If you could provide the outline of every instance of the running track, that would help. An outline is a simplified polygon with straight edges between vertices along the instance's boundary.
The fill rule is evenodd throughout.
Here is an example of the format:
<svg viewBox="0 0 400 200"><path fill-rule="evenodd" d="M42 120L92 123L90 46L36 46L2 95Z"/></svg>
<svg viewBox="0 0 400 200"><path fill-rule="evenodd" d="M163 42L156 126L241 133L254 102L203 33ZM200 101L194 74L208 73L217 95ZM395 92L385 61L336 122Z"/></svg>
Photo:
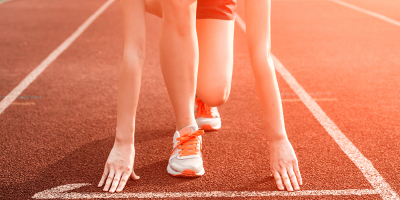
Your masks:
<svg viewBox="0 0 400 200"><path fill-rule="evenodd" d="M288 195L288 193L277 193L273 178L268 177L268 156L262 116L255 89L243 29L237 25L235 32L235 58L232 92L228 102L220 108L224 127L220 131L208 133L204 136L204 158L206 175L197 179L179 179L169 176L166 171L174 125L172 110L162 77L158 59L158 39L161 20L148 14L147 54L136 126L136 154L135 171L142 178L138 181L129 181L122 196L105 195L95 187L102 173L104 163L113 144L116 121L116 97L119 68L122 52L121 17L118 2L114 2L89 25L86 30L29 85L15 101L0 114L0 199L28 199L34 197L49 198L43 194L57 195L52 188L64 186L66 192L58 195L65 198L104 197L161 197L198 196L231 197L235 195L254 196L250 198L277 198L276 196L262 197L260 195ZM282 65L296 80L307 93L303 95L278 73L278 79L282 96L287 132L297 154L304 183L301 193L293 193L289 196L281 196L282 199L388 199L367 177L345 152L311 111L309 106L316 102L326 115L348 139L379 174L392 192L400 194L400 113L400 80L400 27L370 15L330 1L321 0L281 1L275 0L272 4L272 51ZM104 0L13 0L0 5L0 96L5 97L33 70L107 1ZM400 22L400 2L387 0L345 0L350 4L387 17L395 21ZM243 2L239 0L238 13L244 19ZM73 190L65 184L88 183ZM308 94L316 101L307 99ZM62 192L62 187L55 190Z"/></svg>

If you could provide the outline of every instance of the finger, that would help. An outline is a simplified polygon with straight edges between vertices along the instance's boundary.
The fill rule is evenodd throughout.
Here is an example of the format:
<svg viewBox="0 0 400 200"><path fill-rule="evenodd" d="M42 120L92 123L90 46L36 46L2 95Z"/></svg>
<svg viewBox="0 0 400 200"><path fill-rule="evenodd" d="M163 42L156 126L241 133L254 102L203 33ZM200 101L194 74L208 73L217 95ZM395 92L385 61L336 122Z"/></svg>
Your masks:
<svg viewBox="0 0 400 200"><path fill-rule="evenodd" d="M280 175L277 171L273 171L272 173L274 177L276 184L279 190L284 190L284 185L283 187L282 180Z"/></svg>
<svg viewBox="0 0 400 200"><path fill-rule="evenodd" d="M300 185L303 185L303 183L302 179L298 165L297 161L295 165L294 164L294 169L293 169L297 179Z"/></svg>
<svg viewBox="0 0 400 200"><path fill-rule="evenodd" d="M118 170L115 175L113 179L113 181L110 189L109 192L114 193L120 181L120 179L122 175L122 171Z"/></svg>
<svg viewBox="0 0 400 200"><path fill-rule="evenodd" d="M106 179L109 172L109 169L107 165L106 165L101 179L98 185L98 187L104 186L103 185Z"/></svg>
<svg viewBox="0 0 400 200"><path fill-rule="evenodd" d="M112 181L114 177L115 172L113 168L111 168L109 173L107 177L106 183L103 189L103 191L108 191L112 182Z"/></svg>
<svg viewBox="0 0 400 200"><path fill-rule="evenodd" d="M280 173L283 183L285 186L288 192L289 191L293 191L292 184L291 186L290 180L288 176L288 174L286 168L282 168Z"/></svg>
<svg viewBox="0 0 400 200"><path fill-rule="evenodd" d="M289 167L287 170L289 177L290 180L293 186L294 190L300 190L299 183L298 185L298 181L292 167Z"/></svg>
<svg viewBox="0 0 400 200"><path fill-rule="evenodd" d="M130 177L135 180L141 179L140 178L140 177L136 175L134 171L132 172Z"/></svg>
<svg viewBox="0 0 400 200"><path fill-rule="evenodd" d="M119 183L118 187L116 191L119 192L121 192L125 186L130 176L130 173L129 172L125 172L122 176L122 177Z"/></svg>

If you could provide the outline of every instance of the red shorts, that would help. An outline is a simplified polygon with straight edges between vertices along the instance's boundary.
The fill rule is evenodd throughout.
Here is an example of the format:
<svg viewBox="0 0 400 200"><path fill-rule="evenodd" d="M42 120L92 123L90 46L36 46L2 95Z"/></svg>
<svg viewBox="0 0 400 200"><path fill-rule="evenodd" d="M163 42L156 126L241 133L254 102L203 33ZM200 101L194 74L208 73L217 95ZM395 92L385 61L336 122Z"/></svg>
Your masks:
<svg viewBox="0 0 400 200"><path fill-rule="evenodd" d="M197 19L214 19L231 20L235 19L236 13L236 4L237 6L236 0L197 0Z"/></svg>

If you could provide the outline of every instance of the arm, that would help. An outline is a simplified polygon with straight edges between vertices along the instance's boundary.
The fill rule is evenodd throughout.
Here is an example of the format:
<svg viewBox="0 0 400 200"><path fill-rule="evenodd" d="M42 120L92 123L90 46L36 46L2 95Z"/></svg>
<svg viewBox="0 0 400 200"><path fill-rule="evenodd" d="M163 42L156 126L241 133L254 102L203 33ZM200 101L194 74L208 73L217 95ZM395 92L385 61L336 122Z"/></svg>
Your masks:
<svg viewBox="0 0 400 200"><path fill-rule="evenodd" d="M302 181L298 167L297 159L293 149L287 137L284 122L283 113L279 89L272 60L271 53L270 15L271 8L271 4L270 0L246 0L245 4L246 22L247 26L246 34L250 57L258 94L261 103L267 131L267 137L269 141L270 161L271 172L275 179L278 189L284 190L284 184L288 191L293 191L292 184L295 190L299 189L299 183L302 184Z"/></svg>
<svg viewBox="0 0 400 200"><path fill-rule="evenodd" d="M133 168L135 153L134 142L135 120L140 90L142 69L144 64L145 52L146 31L145 22L145 0L121 0L123 19L124 48L122 64L120 74L118 90L117 113L117 124L115 142L106 163L103 175L99 184L99 188L105 183L103 191L116 192L121 192L129 178L138 179L140 178L134 174Z"/></svg>

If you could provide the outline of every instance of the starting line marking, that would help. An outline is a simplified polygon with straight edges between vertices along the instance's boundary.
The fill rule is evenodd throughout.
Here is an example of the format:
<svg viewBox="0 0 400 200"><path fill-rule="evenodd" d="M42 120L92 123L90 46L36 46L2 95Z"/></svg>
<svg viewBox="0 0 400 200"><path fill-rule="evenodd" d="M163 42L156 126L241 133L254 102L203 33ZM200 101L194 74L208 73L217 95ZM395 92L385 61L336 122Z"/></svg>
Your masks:
<svg viewBox="0 0 400 200"><path fill-rule="evenodd" d="M334 196L345 195L375 195L380 193L372 189L360 189L338 190L307 190L290 192L284 191L220 191L198 192L154 192L132 193L116 193L112 194L107 192L79 193L73 192L67 193L68 191L91 185L87 183L81 183L79 184L71 184L60 186L47 190L40 192L35 194L32 198L37 199L83 199L106 198L183 198L206 197L226 197L230 198L235 197L239 197L282 196L311 196L330 195Z"/></svg>
<svg viewBox="0 0 400 200"><path fill-rule="evenodd" d="M275 68L278 72L284 79L291 88L297 95L314 116L338 145L341 149L352 161L359 169L363 174L368 181L378 193L384 200L394 199L399 200L400 198L398 195L384 179L374 167L371 162L367 159L343 133L336 125L326 114L321 108L304 89L291 74L276 57L272 55L274 63ZM246 33L246 25L244 21L237 15L236 20L241 29ZM337 2L339 0L331 0Z"/></svg>
<svg viewBox="0 0 400 200"><path fill-rule="evenodd" d="M70 36L59 46L44 60L27 76L20 82L18 86L13 89L0 103L0 114L26 89L46 68L76 40L87 28L100 14L104 12L108 6L112 4L116 0L109 0L105 3L93 14Z"/></svg>

